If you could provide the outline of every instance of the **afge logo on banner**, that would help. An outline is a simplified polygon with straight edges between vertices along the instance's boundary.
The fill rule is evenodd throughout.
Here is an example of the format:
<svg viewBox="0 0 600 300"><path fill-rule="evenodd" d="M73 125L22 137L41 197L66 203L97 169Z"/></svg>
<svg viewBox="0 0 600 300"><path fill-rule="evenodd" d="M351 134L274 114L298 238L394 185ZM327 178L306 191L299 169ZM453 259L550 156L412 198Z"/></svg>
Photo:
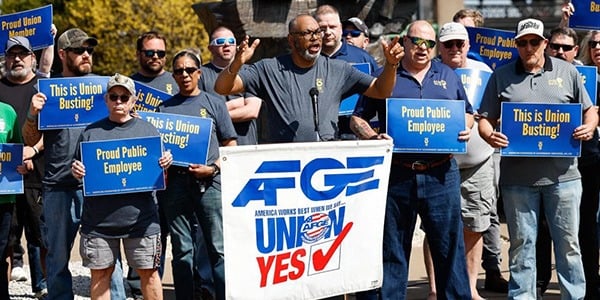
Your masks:
<svg viewBox="0 0 600 300"><path fill-rule="evenodd" d="M345 142L281 144L271 145L228 147L221 148L226 287L228 299L313 299L374 288L382 284L382 240L385 203L392 149L392 141L351 141Z"/></svg>

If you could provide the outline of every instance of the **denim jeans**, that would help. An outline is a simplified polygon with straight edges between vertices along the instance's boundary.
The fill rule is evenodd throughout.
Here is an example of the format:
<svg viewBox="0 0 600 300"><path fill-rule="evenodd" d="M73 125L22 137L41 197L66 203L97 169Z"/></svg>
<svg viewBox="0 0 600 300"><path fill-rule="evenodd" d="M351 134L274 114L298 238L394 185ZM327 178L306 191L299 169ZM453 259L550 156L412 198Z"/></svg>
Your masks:
<svg viewBox="0 0 600 300"><path fill-rule="evenodd" d="M193 228L196 218L203 233L211 264L215 286L216 299L225 299L224 263L223 232L221 196L220 185L213 181L209 184L203 185L184 171L171 171L168 176L168 185L166 190L157 193L159 203L163 208L171 237L173 255L172 264L175 292L177 300L188 299L193 299L194 293L194 270L195 266L194 253L196 248Z"/></svg>
<svg viewBox="0 0 600 300"><path fill-rule="evenodd" d="M562 299L582 299L585 294L585 280L578 238L579 219L579 208L582 189L580 179L544 186L529 186L501 185L508 229L510 238L509 263L510 274L508 299L536 299L536 237L538 233L538 221L540 213L544 213L546 217L554 245L556 265ZM540 211L540 205L543 201L544 211Z"/></svg>
<svg viewBox="0 0 600 300"><path fill-rule="evenodd" d="M8 263L5 258L7 257L7 252L9 244L9 236L14 207L14 203L4 203L0 205L0 255L2 255L0 261L0 299L9 299L9 292Z"/></svg>
<svg viewBox="0 0 600 300"><path fill-rule="evenodd" d="M46 261L47 280L48 292L48 300L72 300L74 297L72 289L72 278L71 273L68 268L71 250L79 228L82 210L83 199L82 190L80 189L59 188L44 186L43 194L44 200L43 210L44 222L43 238L48 250ZM111 299L126 299L123 283L123 276L120 261L118 261L111 279Z"/></svg>
<svg viewBox="0 0 600 300"><path fill-rule="evenodd" d="M421 217L422 223L427 236L431 251L436 276L437 294L438 299L471 299L471 295L466 267L463 237L463 224L461 219L460 176L455 160L451 159L448 163L429 170L425 172L415 172L401 166L392 165L386 207L383 243L383 284L381 290L381 299L405 299L408 280L408 268L417 214ZM357 294L357 299L376 299L373 291Z"/></svg>

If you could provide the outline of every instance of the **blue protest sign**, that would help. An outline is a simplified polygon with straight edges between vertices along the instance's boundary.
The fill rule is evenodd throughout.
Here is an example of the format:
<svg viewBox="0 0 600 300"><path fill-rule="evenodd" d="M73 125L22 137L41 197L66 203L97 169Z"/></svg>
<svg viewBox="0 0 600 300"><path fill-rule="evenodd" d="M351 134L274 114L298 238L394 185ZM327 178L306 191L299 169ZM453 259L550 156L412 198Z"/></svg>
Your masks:
<svg viewBox="0 0 600 300"><path fill-rule="evenodd" d="M458 140L459 132L466 129L465 110L465 102L460 100L398 99L390 98L386 100L387 112L387 127L386 132L394 139L394 152L413 153L419 152L424 153L466 153L466 142Z"/></svg>
<svg viewBox="0 0 600 300"><path fill-rule="evenodd" d="M82 162L86 169L86 174L83 179L84 196L93 196L161 190L165 188L164 170L159 166L159 159L162 155L162 145L160 136L124 139L81 142L81 156Z"/></svg>
<svg viewBox="0 0 600 300"><path fill-rule="evenodd" d="M17 172L17 167L23 164L23 144L4 143L0 143L0 194L20 194L24 193L23 176Z"/></svg>
<svg viewBox="0 0 600 300"><path fill-rule="evenodd" d="M170 150L173 157L173 165L188 167L191 164L206 164L212 129L212 119L174 114L151 112L138 112L141 118L153 124L158 130L164 143L166 149Z"/></svg>
<svg viewBox="0 0 600 300"><path fill-rule="evenodd" d="M159 90L137 81L135 81L135 86L137 97L137 101L134 107L135 111L145 111L154 112L158 106L164 101L172 97L173 96L160 90Z"/></svg>
<svg viewBox="0 0 600 300"><path fill-rule="evenodd" d="M593 1L587 0L578 0L576 1L571 1L571 3L575 9L573 15L569 19L569 27L574 29L595 30L600 29L600 2Z"/></svg>
<svg viewBox="0 0 600 300"><path fill-rule="evenodd" d="M575 66L581 75L584 86L594 106L597 102L597 66Z"/></svg>
<svg viewBox="0 0 600 300"><path fill-rule="evenodd" d="M79 127L84 127L108 115L108 110L105 105L103 97L106 91L108 77L104 76L84 76L82 77L54 78L50 79L40 79L38 82L40 92L46 95L47 99L45 104L39 115L39 130Z"/></svg>
<svg viewBox="0 0 600 300"><path fill-rule="evenodd" d="M490 77L492 73L483 70L473 69L468 69L458 68L454 70L459 76L464 87L466 93L468 97L468 100L475 111L479 109L482 99L485 88Z"/></svg>
<svg viewBox="0 0 600 300"><path fill-rule="evenodd" d="M500 152L502 156L528 156L551 157L576 157L580 155L581 147L581 141L573 139L572 135L576 127L582 125L582 104L553 104L510 102L501 102L501 132L508 137L509 147L501 148Z"/></svg>
<svg viewBox="0 0 600 300"><path fill-rule="evenodd" d="M518 50L517 50L514 37L515 33L510 31L479 27L466 27L469 35L469 41L470 45L469 56L481 61L485 63L494 70L498 67L518 58Z"/></svg>
<svg viewBox="0 0 600 300"><path fill-rule="evenodd" d="M357 102L360 95L358 94L354 94L346 98L341 100L339 111L339 115L342 116L351 115L353 112ZM369 63L356 63L351 65L353 65L353 66L362 72L367 74L371 74L370 65Z"/></svg>
<svg viewBox="0 0 600 300"><path fill-rule="evenodd" d="M47 47L53 45L54 41L51 31L51 27L53 23L53 14L52 5L48 5L34 9L0 16L0 25L1 23L0 38L0 56L4 56L5 52L6 41L11 37L16 36L23 36L28 38L33 50L42 49Z"/></svg>

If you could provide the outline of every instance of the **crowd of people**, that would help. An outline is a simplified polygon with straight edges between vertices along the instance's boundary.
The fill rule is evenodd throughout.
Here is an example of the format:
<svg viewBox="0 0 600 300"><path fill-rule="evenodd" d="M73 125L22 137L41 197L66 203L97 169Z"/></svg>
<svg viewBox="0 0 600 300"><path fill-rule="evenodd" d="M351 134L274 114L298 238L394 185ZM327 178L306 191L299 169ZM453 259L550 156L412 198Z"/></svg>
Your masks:
<svg viewBox="0 0 600 300"><path fill-rule="evenodd" d="M386 133L386 98L441 99L464 102L465 127L455 137L469 145L467 154L393 153L388 189L383 234L383 287L355 294L357 299L405 299L413 234L418 215L426 235L424 248L430 288L428 299L481 299L476 281L481 265L486 273L484 289L507 294L509 299L535 299L545 293L551 274L551 246L553 242L562 299L599 299L598 205L600 192L598 110L590 100L575 65L600 66L600 31L590 31L579 45L576 31L565 26L573 7L565 5L562 25L545 33L543 21L528 18L516 24L515 39L519 57L493 71L486 64L468 56L470 44L467 27L484 26L481 13L468 9L457 12L452 22L442 25L438 33L425 19L411 22L403 35L380 40L382 66L365 50L369 44L369 27L357 16L342 21L336 7L322 4L313 15L301 14L290 20L287 30L290 53L248 64L261 41L245 37L239 42L230 29L220 25L210 33L211 62L203 63L196 48L181 49L167 62L167 40L157 31L146 32L136 40L136 56L140 68L129 76L116 73L108 79L104 101L109 115L83 128L38 130L38 117L48 97L36 89L40 77L65 78L93 75L93 54L100 41L78 28L67 29L55 41L63 72L50 75L55 46L43 49L39 64L27 37L13 37L6 40L4 73L0 82L0 143L24 143L23 164L18 170L24 177L25 194L0 196L0 252L10 260L0 260L0 298L9 299L10 262L17 256L21 233L25 229L29 259L32 291L37 299L74 299L69 268L70 252L78 233L83 265L91 270L91 299L126 299L120 253L122 242L129 270L126 281L135 299L162 299L161 278L164 272L166 237L170 237L176 299L225 299L225 279L219 147L265 143L334 141L344 139L391 139ZM213 124L206 163L174 166L172 153L165 151L157 162L169 178L165 190L89 198L83 195L82 178L93 170L85 170L79 146L82 142L160 135L157 130L132 110L137 100L134 80L173 95L157 107L157 112L210 118ZM501 157L493 150L508 146L507 135L498 130L501 102L581 103L583 121L571 135L582 142L582 157ZM492 73L479 109L472 108L456 68L483 70ZM504 211L510 240L508 281L502 277L498 209ZM340 101L352 94L361 94L352 116L339 116ZM360 72L352 63L369 64L372 73ZM269 125L259 129L257 118L264 118ZM380 123L377 131L370 121L377 116ZM561 78L561 85L551 84L555 78ZM316 94L319 103L310 103ZM501 194L503 207L497 205Z"/></svg>

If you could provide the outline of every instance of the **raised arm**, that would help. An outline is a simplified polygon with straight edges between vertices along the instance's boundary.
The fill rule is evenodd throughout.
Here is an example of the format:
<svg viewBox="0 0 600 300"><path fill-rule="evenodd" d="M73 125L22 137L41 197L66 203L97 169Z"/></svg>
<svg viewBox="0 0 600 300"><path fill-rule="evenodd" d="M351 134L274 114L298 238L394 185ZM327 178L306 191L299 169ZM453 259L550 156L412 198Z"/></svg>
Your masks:
<svg viewBox="0 0 600 300"><path fill-rule="evenodd" d="M381 40L381 44L386 60L383 70L379 76L374 80L364 94L372 98L383 99L388 98L392 92L396 82L396 70L404 54L404 49L398 42L401 37L397 36L389 44L383 39Z"/></svg>
<svg viewBox="0 0 600 300"><path fill-rule="evenodd" d="M250 46L249 42L249 38L247 35L240 45L234 59L226 69L220 72L215 82L214 91L222 95L227 95L244 92L243 80L238 76L238 72L245 63L250 60L253 55L256 48L260 43L259 39L254 40Z"/></svg>

